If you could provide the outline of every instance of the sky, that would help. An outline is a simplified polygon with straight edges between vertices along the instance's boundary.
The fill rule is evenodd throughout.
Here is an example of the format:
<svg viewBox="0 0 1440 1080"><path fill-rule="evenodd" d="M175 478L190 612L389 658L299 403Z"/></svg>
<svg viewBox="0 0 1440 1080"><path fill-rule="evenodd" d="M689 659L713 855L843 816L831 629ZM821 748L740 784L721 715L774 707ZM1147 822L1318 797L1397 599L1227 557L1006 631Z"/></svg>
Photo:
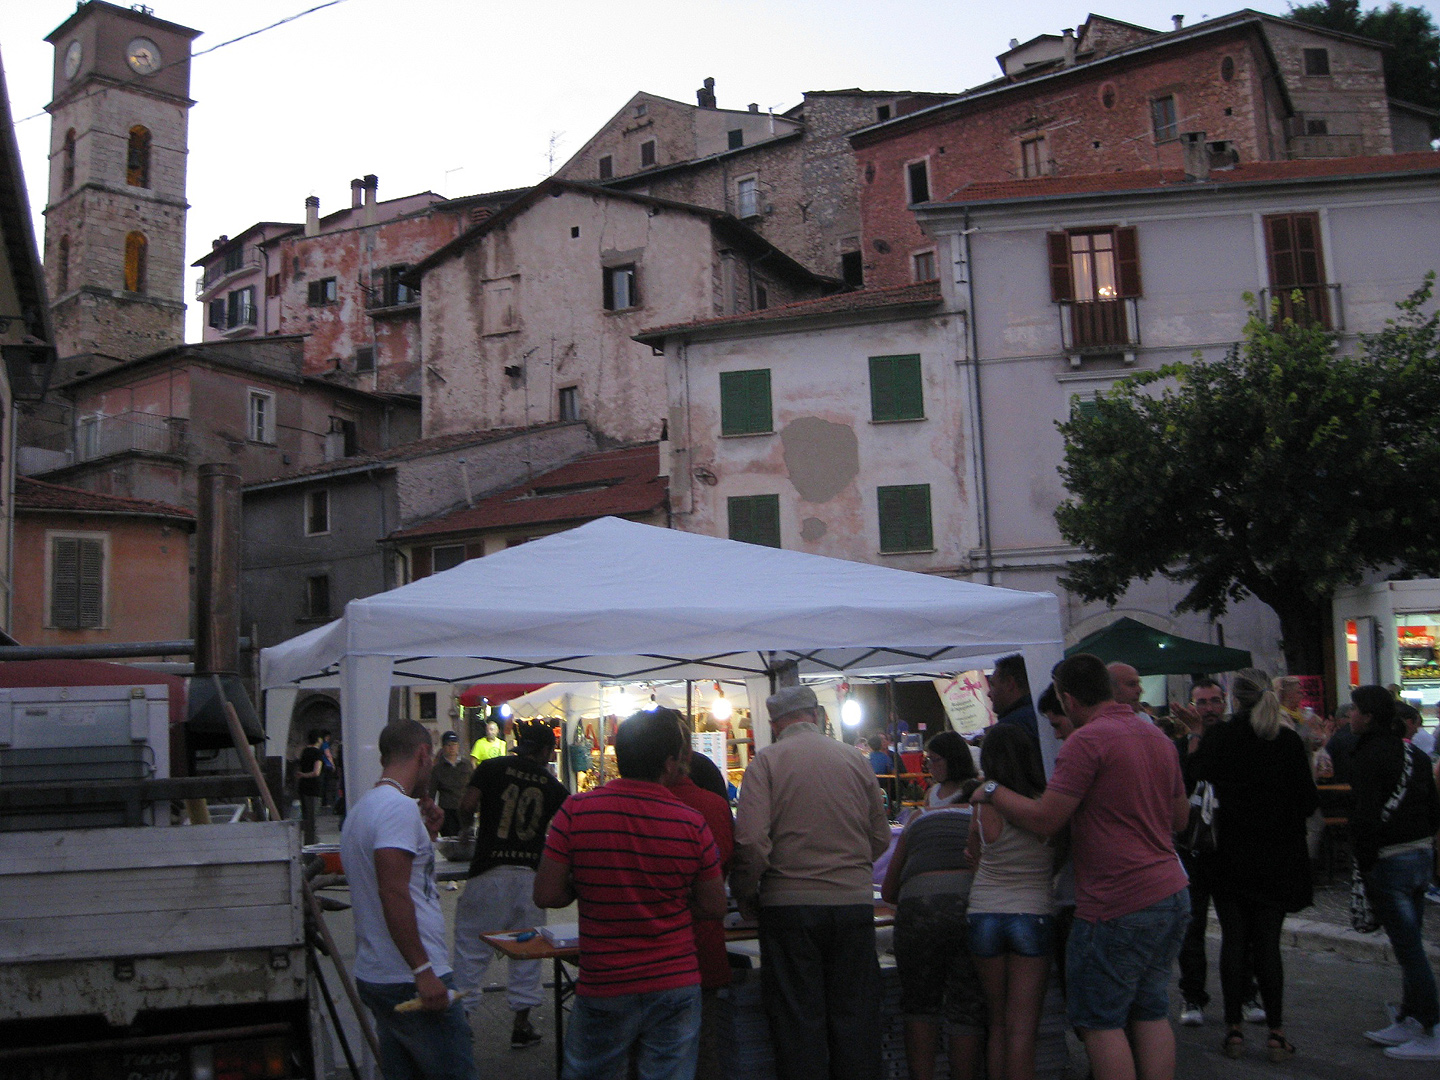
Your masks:
<svg viewBox="0 0 1440 1080"><path fill-rule="evenodd" d="M560 165L640 89L693 104L704 78L714 76L719 107L785 110L799 102L804 91L848 88L956 92L998 76L995 58L1010 42L1079 25L1089 10L1084 3L1030 0L1005 12L988 0L886 0L713 0L707 5L650 0L493 4L470 0L342 0L192 61L188 191L187 264L208 251L216 235L235 235L257 220L302 221L305 197L319 196L322 215L349 205L349 179L374 172L382 200L426 190L452 197L537 183ZM75 11L74 0L1 0L0 45L37 232L42 236L46 184L53 49L42 39ZM325 0L151 0L155 16L199 30L194 53L306 11ZM1111 0L1096 11L1158 30L1182 13L1188 25L1244 5ZM198 341L201 314L193 299L193 270L186 282L187 338ZM1251 0L1252 9L1284 15L1286 0ZM1440 23L1440 0L1421 3Z"/></svg>

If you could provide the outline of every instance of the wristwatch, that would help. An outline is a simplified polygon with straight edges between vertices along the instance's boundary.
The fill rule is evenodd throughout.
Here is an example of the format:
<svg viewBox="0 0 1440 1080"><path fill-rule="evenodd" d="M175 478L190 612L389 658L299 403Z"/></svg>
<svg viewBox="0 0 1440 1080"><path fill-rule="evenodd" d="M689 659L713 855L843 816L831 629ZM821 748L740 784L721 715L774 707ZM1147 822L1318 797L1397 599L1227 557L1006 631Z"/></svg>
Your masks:
<svg viewBox="0 0 1440 1080"><path fill-rule="evenodd" d="M997 781L991 780L984 784L981 789L989 802L999 785Z"/></svg>

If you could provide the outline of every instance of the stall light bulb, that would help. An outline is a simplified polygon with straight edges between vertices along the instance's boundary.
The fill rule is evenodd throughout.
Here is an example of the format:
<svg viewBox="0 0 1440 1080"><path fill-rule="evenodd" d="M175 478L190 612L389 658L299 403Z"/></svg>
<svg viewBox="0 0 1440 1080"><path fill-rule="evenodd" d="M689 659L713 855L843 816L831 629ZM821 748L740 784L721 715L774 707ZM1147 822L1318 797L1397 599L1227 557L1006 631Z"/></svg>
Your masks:
<svg viewBox="0 0 1440 1080"><path fill-rule="evenodd" d="M636 700L632 695L622 690L614 699L615 715L627 716L635 711L636 705Z"/></svg>
<svg viewBox="0 0 1440 1080"><path fill-rule="evenodd" d="M499 708L499 713L502 718L508 720L513 716L513 710L508 703L502 703Z"/></svg>
<svg viewBox="0 0 1440 1080"><path fill-rule="evenodd" d="M733 714L733 708L731 704L722 692L711 704L710 713L715 720L721 722L729 720Z"/></svg>
<svg viewBox="0 0 1440 1080"><path fill-rule="evenodd" d="M863 718L863 710L859 701L854 698L847 698L841 706L841 716L842 722L845 726L854 727L859 725Z"/></svg>

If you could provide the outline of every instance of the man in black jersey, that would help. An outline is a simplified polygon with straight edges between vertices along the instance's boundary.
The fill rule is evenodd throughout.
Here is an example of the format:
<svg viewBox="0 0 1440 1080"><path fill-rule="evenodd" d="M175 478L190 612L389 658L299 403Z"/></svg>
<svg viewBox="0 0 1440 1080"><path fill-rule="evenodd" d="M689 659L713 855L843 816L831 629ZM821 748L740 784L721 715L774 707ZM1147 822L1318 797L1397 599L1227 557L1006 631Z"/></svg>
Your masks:
<svg viewBox="0 0 1440 1080"><path fill-rule="evenodd" d="M473 772L459 804L462 821L478 808L480 815L468 882L456 909L453 965L455 988L468 997L480 992L484 974L495 952L481 940L481 934L538 926L546 923L545 913L532 902L533 883L550 821L569 793L546 769L556 750L553 729L544 721L515 721L515 753L482 761ZM515 1014L511 1048L532 1046L542 1039L529 1020L530 1009L542 1003L541 962L509 960L508 1005Z"/></svg>

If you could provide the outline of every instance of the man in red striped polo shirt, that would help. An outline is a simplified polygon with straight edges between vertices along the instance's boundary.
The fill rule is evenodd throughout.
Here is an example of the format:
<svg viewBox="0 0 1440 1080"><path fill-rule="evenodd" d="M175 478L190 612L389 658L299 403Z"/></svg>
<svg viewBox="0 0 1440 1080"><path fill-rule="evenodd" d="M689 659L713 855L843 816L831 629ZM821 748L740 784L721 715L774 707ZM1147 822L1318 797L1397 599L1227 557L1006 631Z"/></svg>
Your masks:
<svg viewBox="0 0 1440 1080"><path fill-rule="evenodd" d="M534 901L543 908L563 907L578 899L580 940L579 977L564 1049L564 1080L607 1080L621 1070L632 1048L637 1050L638 1080L690 1080L696 1068L701 1012L700 980L692 918L723 918L726 902L717 848L703 816L677 799L662 782L677 773L691 751L673 718L640 711L619 725L614 742L620 778L566 801L552 820L534 885Z"/></svg>

